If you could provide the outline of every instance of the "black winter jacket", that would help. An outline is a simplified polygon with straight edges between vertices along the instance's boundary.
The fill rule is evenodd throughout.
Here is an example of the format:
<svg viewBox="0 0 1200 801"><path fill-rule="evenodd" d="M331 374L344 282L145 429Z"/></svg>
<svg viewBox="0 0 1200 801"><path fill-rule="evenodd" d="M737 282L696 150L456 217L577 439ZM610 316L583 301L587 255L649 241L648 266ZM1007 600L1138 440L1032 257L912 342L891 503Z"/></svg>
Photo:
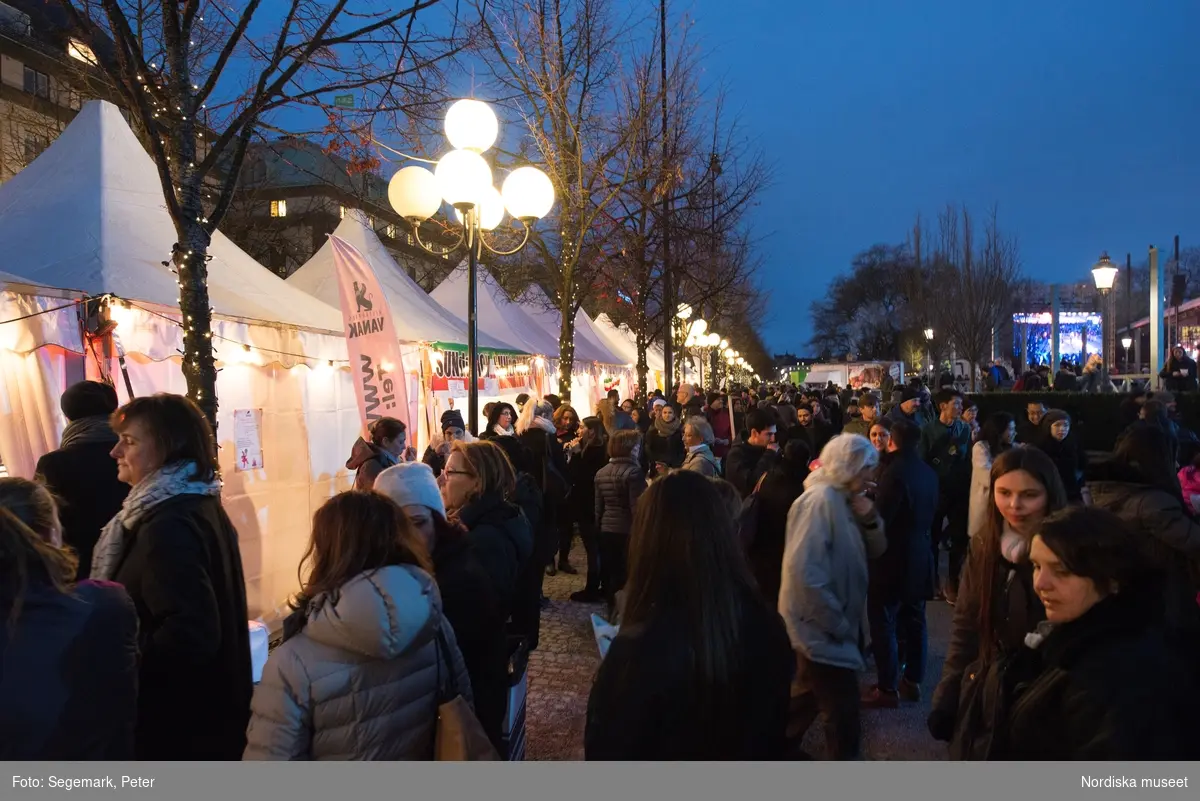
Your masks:
<svg viewBox="0 0 1200 801"><path fill-rule="evenodd" d="M779 457L776 452L764 447L755 446L742 442L732 447L726 459L724 469L725 479L734 485L744 498L752 493L759 479L772 468Z"/></svg>
<svg viewBox="0 0 1200 801"><path fill-rule="evenodd" d="M642 470L632 458L614 458L596 474L594 498L597 530L601 532L627 535L631 532L633 514L639 498L646 488L646 481Z"/></svg>
<svg viewBox="0 0 1200 801"><path fill-rule="evenodd" d="M37 464L36 476L58 500L64 543L74 548L79 558L78 576L89 576L93 550L103 528L120 509L130 490L129 486L118 480L116 463L109 453L117 442L116 434L73 444L43 455Z"/></svg>
<svg viewBox="0 0 1200 801"><path fill-rule="evenodd" d="M777 608L781 584L783 555L786 543L787 519L792 505L804 493L804 481L808 474L807 465L793 465L784 459L779 459L763 481L755 506L757 517L753 522L753 539L747 546L747 557L760 591L772 609Z"/></svg>
<svg viewBox="0 0 1200 801"><path fill-rule="evenodd" d="M534 542L533 534L526 516L518 506L505 500L498 494L488 494L476 498L458 511L457 519L468 531L468 538L483 569L487 573L499 603L502 619L507 620L512 607L518 577L532 555Z"/></svg>
<svg viewBox="0 0 1200 801"><path fill-rule="evenodd" d="M174 497L150 509L136 527L127 532L124 549L112 578L126 588L136 607L140 621L141 662L139 672L137 746L138 760L237 761L245 749L252 685L247 602L238 535L217 497L186 495Z"/></svg>
<svg viewBox="0 0 1200 801"><path fill-rule="evenodd" d="M883 522L888 547L880 557L870 561L870 593L887 602L915 602L931 599L935 592L931 535L939 500L939 484L936 472L913 450L895 453L883 467L876 494L876 507Z"/></svg>
<svg viewBox="0 0 1200 801"><path fill-rule="evenodd" d="M15 627L0 626L0 761L131 761L135 755L135 727L137 718L138 628L137 611L123 587L107 582L81 582L71 593L60 593L43 576L31 577ZM7 621L11 609L0 608L0 619Z"/></svg>
<svg viewBox="0 0 1200 801"><path fill-rule="evenodd" d="M683 442L682 437L683 425L669 436L662 436L654 426L650 428L645 439L645 460L650 468L661 462L671 469L681 467L687 454Z"/></svg>
<svg viewBox="0 0 1200 801"><path fill-rule="evenodd" d="M1054 627L1036 649L1025 648L1016 654L1005 681L1010 695L990 759L1061 761L1190 761L1200 758L1200 737L1196 725L1200 707L1195 669L1169 644L1167 636L1154 619L1154 602L1142 603L1120 594L1103 599L1077 620Z"/></svg>
<svg viewBox="0 0 1200 801"><path fill-rule="evenodd" d="M502 733L508 695L508 655L503 612L495 590L469 539L465 535L457 538L442 536L437 542L432 555L436 580L442 600L442 611L452 627L470 679L476 715L498 751L502 749Z"/></svg>
<svg viewBox="0 0 1200 801"><path fill-rule="evenodd" d="M609 461L604 443L596 443L574 454L569 463L569 471L572 482L572 496L568 507L573 521L584 522L589 526L595 525L595 479L597 474Z"/></svg>
<svg viewBox="0 0 1200 801"><path fill-rule="evenodd" d="M741 638L734 650L740 661L727 688L703 688L693 676L685 622L664 616L640 627L622 627L602 662L589 698L585 736L585 758L589 760L774 760L784 758L790 689L796 662L782 619L759 598L747 598L742 604Z"/></svg>

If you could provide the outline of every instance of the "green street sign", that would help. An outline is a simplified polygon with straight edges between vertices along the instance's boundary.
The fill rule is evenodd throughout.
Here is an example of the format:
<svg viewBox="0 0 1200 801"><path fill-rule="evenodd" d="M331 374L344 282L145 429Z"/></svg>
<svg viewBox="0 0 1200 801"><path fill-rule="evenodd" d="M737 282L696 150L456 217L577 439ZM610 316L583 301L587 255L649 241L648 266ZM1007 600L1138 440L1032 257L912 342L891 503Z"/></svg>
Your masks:
<svg viewBox="0 0 1200 801"><path fill-rule="evenodd" d="M351 94L346 94L342 95L334 95L334 106L339 108L354 109L354 96Z"/></svg>

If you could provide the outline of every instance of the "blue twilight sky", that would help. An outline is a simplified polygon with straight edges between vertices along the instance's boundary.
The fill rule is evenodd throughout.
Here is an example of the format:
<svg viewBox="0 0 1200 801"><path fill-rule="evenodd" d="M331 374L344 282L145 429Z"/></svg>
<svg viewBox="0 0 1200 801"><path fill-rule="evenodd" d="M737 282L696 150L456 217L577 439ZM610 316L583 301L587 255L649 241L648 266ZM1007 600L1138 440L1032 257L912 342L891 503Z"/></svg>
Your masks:
<svg viewBox="0 0 1200 801"><path fill-rule="evenodd" d="M1198 0L900 0L857 2L836 0L681 0L674 13L691 13L710 81L725 83L773 166L773 186L764 194L758 220L764 264L761 279L772 300L762 332L769 349L805 353L811 332L808 308L856 253L876 242L903 242L918 210L931 217L947 202L966 202L979 213L996 203L1002 226L1020 238L1025 273L1046 280L1082 280L1104 248L1117 260L1131 251L1136 264L1152 243L1165 248L1178 233L1184 246L1200 243L1200 7Z"/></svg>

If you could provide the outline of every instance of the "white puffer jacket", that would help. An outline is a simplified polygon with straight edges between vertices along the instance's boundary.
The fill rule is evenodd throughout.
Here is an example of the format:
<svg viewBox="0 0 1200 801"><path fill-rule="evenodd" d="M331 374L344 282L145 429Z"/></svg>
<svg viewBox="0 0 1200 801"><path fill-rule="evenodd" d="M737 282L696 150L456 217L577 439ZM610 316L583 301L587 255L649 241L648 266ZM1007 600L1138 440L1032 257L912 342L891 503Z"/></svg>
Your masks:
<svg viewBox="0 0 1200 801"><path fill-rule="evenodd" d="M439 664L436 632L440 627L445 637L458 689L471 702L469 679L451 627L442 616L441 600L433 578L412 566L392 566L361 574L344 585L336 598L324 597L313 604L305 628L272 651L253 697L245 760L427 760L433 757L440 684L450 686L446 665Z"/></svg>

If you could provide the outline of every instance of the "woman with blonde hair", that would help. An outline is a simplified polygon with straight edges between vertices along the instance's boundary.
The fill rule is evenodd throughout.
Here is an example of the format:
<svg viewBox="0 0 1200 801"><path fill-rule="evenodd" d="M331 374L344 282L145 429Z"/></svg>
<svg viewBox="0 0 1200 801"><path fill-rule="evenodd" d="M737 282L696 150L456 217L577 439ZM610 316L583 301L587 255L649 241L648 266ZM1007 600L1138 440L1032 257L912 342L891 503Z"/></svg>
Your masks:
<svg viewBox="0 0 1200 801"><path fill-rule="evenodd" d="M471 684L451 625L445 620L426 545L399 506L379 493L354 491L330 498L315 514L309 548L302 560L302 589L284 626L284 642L271 653L253 698L245 760L429 760L433 758L439 704L451 685L450 676L467 701L472 703Z"/></svg>
<svg viewBox="0 0 1200 801"><path fill-rule="evenodd" d="M805 492L794 504L788 518L779 607L797 656L797 674L792 691L793 725L789 733L798 743L819 714L824 720L827 752L832 759L857 760L860 748L859 695L857 673L865 667L862 650L868 582L868 559L883 555L887 542L877 511L865 494L880 459L877 450L867 439L858 435L838 435L820 452L820 467L805 480Z"/></svg>
<svg viewBox="0 0 1200 801"><path fill-rule="evenodd" d="M456 442L447 461L446 481L441 490L450 522L462 525L492 583L500 605L502 618L507 620L512 611L521 572L532 556L534 541L528 520L515 502L516 476L510 459L499 445L488 441L470 443Z"/></svg>
<svg viewBox="0 0 1200 801"><path fill-rule="evenodd" d="M135 755L135 726L137 713L138 623L135 607L123 587L104 581L76 581L76 556L62 546L62 528L54 500L44 486L19 478L0 479L0 665L0 759L12 761L39 761L132 760Z"/></svg>

